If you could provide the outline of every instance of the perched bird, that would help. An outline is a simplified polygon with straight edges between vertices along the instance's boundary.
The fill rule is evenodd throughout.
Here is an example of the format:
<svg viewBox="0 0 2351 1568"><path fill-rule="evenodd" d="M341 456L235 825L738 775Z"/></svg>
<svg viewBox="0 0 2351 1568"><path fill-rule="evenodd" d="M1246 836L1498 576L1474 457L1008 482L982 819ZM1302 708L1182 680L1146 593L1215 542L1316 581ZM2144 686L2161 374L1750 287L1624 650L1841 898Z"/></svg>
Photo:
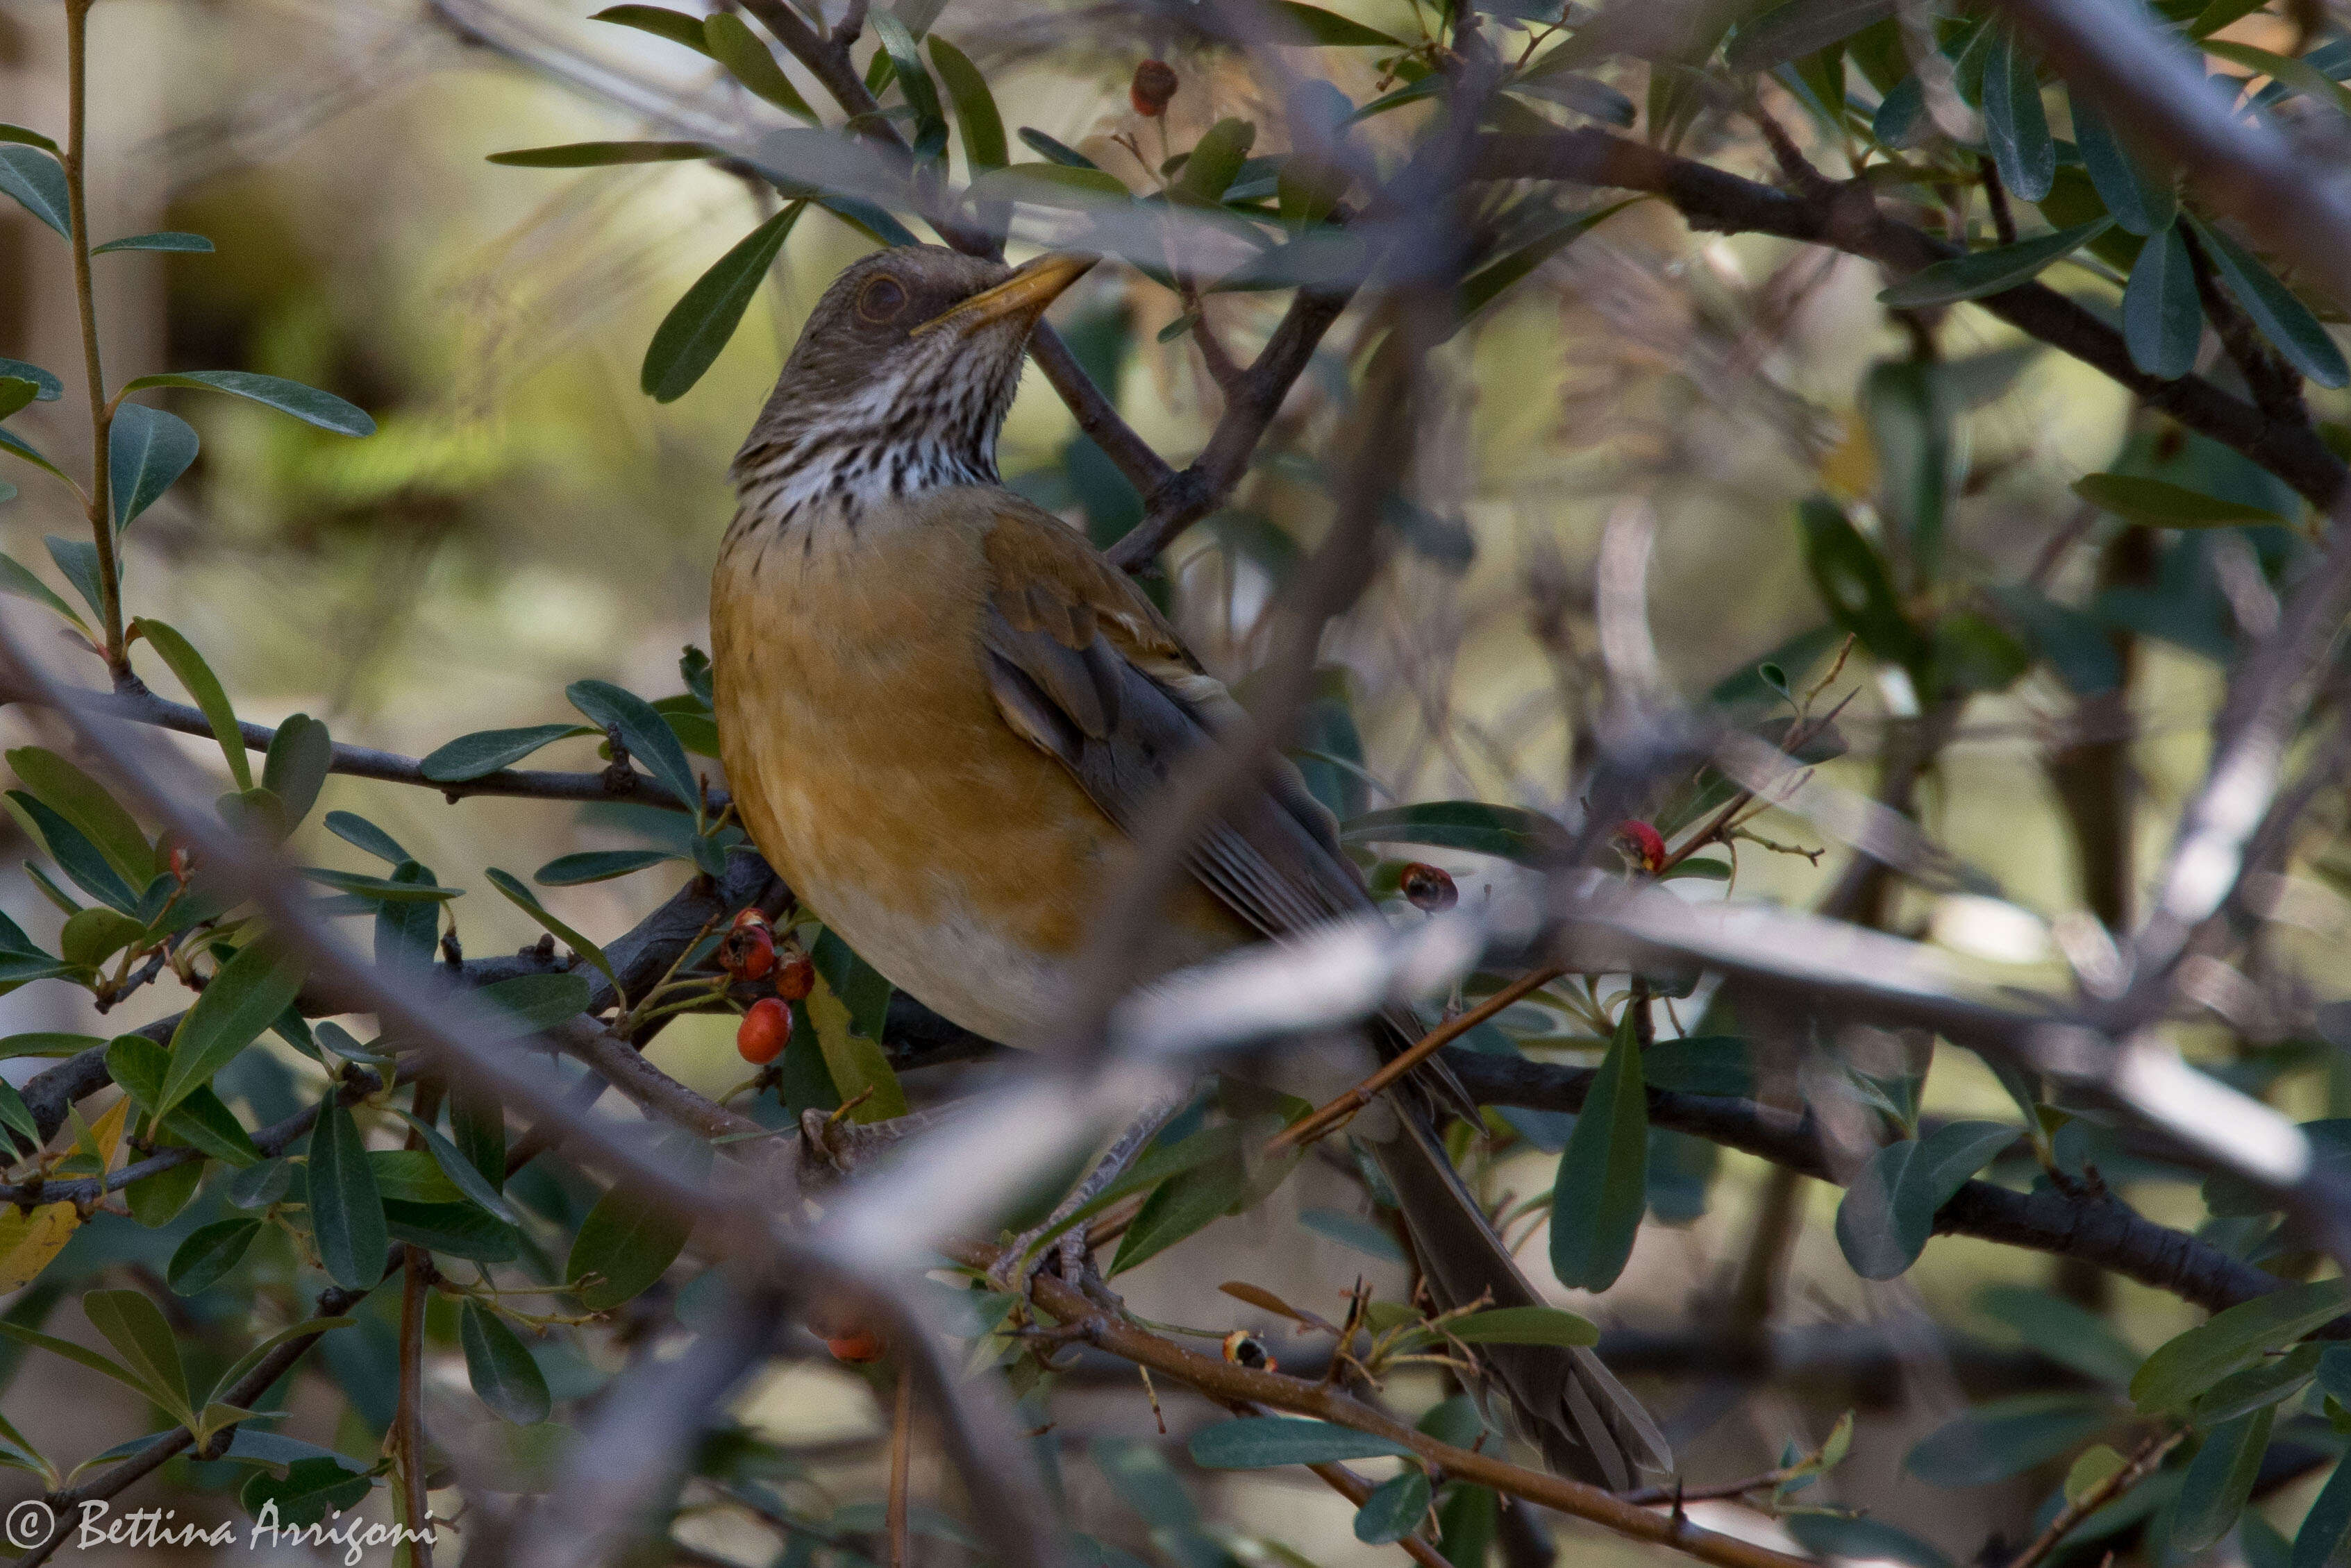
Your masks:
<svg viewBox="0 0 2351 1568"><path fill-rule="evenodd" d="M1238 711L1140 591L1078 533L1001 484L994 454L1034 323L1092 258L1051 254L1016 270L933 247L883 250L847 268L813 311L733 469L741 501L713 575L712 628L719 745L734 798L757 845L803 900L893 983L955 1023L1010 1046L1047 1044L1093 920L1133 854L1132 839L1169 770ZM1261 792L1205 836L1151 936L1148 970L1157 974L1372 907L1328 817L1290 769L1275 769ZM1414 1248L1441 1304L1527 1305L1540 1301L1441 1151L1429 1079L1409 1080L1355 1123L1396 1192ZM1482 1348L1527 1433L1557 1469L1618 1490L1672 1462L1655 1424L1588 1350L1495 1345ZM1418 1020L1401 1012L1376 1020L1352 1070L1359 1077L1419 1033Z"/></svg>

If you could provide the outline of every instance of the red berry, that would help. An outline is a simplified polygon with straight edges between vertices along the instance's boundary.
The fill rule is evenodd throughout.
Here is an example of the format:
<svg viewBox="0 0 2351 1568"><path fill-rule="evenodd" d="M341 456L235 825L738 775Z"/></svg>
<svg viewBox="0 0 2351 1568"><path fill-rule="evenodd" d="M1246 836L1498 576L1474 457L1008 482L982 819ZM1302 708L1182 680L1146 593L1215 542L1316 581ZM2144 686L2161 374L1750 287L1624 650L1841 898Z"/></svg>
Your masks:
<svg viewBox="0 0 2351 1568"><path fill-rule="evenodd" d="M755 981L765 977L775 966L776 953L773 933L763 919L748 924L739 919L720 945L717 955L718 965L737 981Z"/></svg>
<svg viewBox="0 0 2351 1568"><path fill-rule="evenodd" d="M1433 912L1449 909L1458 902L1458 888L1451 876L1441 868L1423 863L1409 863L1403 867L1399 878L1399 891L1414 907Z"/></svg>
<svg viewBox="0 0 2351 1568"><path fill-rule="evenodd" d="M1136 66L1131 83L1130 99L1135 112L1146 118L1155 118L1163 114L1178 89L1179 82L1176 72L1162 60L1147 59Z"/></svg>
<svg viewBox="0 0 2351 1568"><path fill-rule="evenodd" d="M880 1359L886 1349L882 1336L868 1329L856 1329L837 1336L827 1337L825 1341L828 1350L840 1361L856 1364L869 1363Z"/></svg>
<svg viewBox="0 0 2351 1568"><path fill-rule="evenodd" d="M754 1003L737 1028L737 1051L747 1063L764 1065L775 1060L788 1045L794 1027L789 1006L777 998L768 997Z"/></svg>
<svg viewBox="0 0 2351 1568"><path fill-rule="evenodd" d="M1663 869L1666 858L1665 844L1657 830L1648 822L1637 819L1628 819L1618 824L1614 831L1614 843L1637 868L1654 874Z"/></svg>
<svg viewBox="0 0 2351 1568"><path fill-rule="evenodd" d="M170 871L176 881L183 885L190 879L195 861L193 853L184 844L174 844L171 848L169 857Z"/></svg>
<svg viewBox="0 0 2351 1568"><path fill-rule="evenodd" d="M776 973L774 988L778 995L787 1001L803 1001L812 991L815 976L812 961L806 955L794 955L784 962Z"/></svg>

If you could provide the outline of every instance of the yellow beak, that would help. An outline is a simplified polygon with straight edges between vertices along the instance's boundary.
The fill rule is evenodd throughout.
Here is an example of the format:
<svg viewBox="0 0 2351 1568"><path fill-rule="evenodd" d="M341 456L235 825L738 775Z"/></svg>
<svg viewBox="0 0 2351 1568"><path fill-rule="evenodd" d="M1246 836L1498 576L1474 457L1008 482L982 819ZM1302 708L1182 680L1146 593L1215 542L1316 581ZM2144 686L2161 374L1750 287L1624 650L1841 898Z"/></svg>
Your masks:
<svg viewBox="0 0 2351 1568"><path fill-rule="evenodd" d="M966 335L996 321L1017 317L1033 322L1053 300L1097 264L1099 256L1080 252L1058 252L1040 256L1024 265L1004 282L970 297L913 328L909 337L952 326Z"/></svg>

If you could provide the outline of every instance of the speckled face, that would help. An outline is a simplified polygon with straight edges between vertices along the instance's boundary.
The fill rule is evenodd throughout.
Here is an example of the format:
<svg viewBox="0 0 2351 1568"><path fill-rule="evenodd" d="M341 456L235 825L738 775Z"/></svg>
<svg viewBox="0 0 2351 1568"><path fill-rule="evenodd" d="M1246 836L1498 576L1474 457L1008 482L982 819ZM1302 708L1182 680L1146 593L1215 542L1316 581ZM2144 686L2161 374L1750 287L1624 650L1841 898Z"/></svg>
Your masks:
<svg viewBox="0 0 2351 1568"><path fill-rule="evenodd" d="M995 441L1017 389L1027 337L1045 305L1090 265L1082 259L1049 257L1019 270L934 247L906 247L876 253L843 271L811 314L771 397L734 466L747 514L783 522L812 502L832 503L851 515L877 502L944 485L996 482Z"/></svg>

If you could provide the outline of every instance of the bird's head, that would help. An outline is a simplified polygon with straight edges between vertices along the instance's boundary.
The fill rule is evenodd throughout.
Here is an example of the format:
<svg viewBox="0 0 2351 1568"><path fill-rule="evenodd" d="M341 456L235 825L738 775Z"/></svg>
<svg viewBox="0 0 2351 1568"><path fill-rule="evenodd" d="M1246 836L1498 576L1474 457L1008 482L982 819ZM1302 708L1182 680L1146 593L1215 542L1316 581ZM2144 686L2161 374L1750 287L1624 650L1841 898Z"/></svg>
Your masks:
<svg viewBox="0 0 2351 1568"><path fill-rule="evenodd" d="M1017 268L928 246L885 249L845 269L814 308L734 470L747 505L772 512L829 496L857 505L945 484L994 482L996 438L1016 392L1028 337L1047 306L1094 265L1094 256L1064 253L1050 254Z"/></svg>

